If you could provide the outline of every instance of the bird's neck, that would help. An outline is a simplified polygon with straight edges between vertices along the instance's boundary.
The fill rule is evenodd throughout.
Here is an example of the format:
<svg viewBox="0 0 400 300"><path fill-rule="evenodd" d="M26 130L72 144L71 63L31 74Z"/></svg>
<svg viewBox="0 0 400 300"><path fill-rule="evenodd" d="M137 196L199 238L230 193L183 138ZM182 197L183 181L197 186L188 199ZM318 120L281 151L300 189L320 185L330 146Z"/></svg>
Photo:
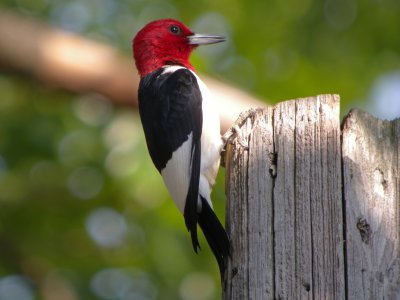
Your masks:
<svg viewBox="0 0 400 300"><path fill-rule="evenodd" d="M192 48L181 51L167 51L159 48L152 45L152 47L141 47L141 49L147 49L147 51L134 51L135 60L137 68L141 77L143 77L152 72L163 67L170 65L177 65L182 66L194 71L193 66L189 63L189 58Z"/></svg>
<svg viewBox="0 0 400 300"><path fill-rule="evenodd" d="M161 59L153 58L149 58L149 60L145 63L141 64L137 64L137 66L140 76L143 77L161 68L163 68L167 66L171 66L175 65L184 67L189 69L193 71L195 71L194 67L191 65L189 61L185 60L178 60L175 58L170 58Z"/></svg>

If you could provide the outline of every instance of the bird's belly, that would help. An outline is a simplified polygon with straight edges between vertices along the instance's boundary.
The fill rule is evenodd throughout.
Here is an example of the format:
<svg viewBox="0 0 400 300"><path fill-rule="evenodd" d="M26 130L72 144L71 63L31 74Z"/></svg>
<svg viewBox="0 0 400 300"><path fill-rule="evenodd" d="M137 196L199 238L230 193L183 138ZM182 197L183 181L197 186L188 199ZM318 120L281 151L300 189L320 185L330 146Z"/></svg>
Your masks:
<svg viewBox="0 0 400 300"><path fill-rule="evenodd" d="M220 132L220 122L213 98L208 88L198 76L193 72L196 77L202 96L202 108L203 120L201 140L201 161L200 172L199 193L207 200L212 208L212 205L210 195L212 187L215 183L215 179L217 175L220 162L220 154L222 147L222 142Z"/></svg>
<svg viewBox="0 0 400 300"><path fill-rule="evenodd" d="M215 182L215 178L217 174L220 162L220 153L222 146L222 142L220 132L220 122L219 117L217 113L209 99L203 99L203 124L201 140L201 175L205 176L210 185L210 189Z"/></svg>

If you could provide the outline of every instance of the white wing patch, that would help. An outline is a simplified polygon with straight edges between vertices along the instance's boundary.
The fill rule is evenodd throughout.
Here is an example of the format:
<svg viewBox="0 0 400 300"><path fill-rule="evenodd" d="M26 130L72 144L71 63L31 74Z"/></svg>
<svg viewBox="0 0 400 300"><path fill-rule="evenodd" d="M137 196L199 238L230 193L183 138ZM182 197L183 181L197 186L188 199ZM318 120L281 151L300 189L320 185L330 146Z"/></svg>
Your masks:
<svg viewBox="0 0 400 300"><path fill-rule="evenodd" d="M193 134L190 133L187 140L176 150L173 152L172 157L168 162L165 168L161 172L165 184L173 200L178 208L183 215L184 212L186 197L188 193L190 182L190 171L191 151L193 138Z"/></svg>

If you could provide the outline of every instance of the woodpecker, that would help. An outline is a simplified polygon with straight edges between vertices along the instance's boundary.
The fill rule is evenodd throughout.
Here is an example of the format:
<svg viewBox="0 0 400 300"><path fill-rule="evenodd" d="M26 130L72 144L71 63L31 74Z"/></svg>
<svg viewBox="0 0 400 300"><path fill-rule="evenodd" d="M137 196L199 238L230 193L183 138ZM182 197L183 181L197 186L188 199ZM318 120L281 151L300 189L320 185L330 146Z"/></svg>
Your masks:
<svg viewBox="0 0 400 300"><path fill-rule="evenodd" d="M200 248L197 232L197 224L199 224L216 259L222 276L225 270L227 257L231 254L228 236L213 210L210 195L218 170L223 142L221 138L219 117L214 107L210 91L196 73L189 61L189 56L197 46L222 42L226 38L215 35L196 34L179 21L171 19L164 19L150 22L137 33L132 42L133 54L137 68L141 78L138 91L139 111L149 153L154 164L161 175L167 188L179 211L183 214L186 226L191 236L193 248L196 253Z"/></svg>

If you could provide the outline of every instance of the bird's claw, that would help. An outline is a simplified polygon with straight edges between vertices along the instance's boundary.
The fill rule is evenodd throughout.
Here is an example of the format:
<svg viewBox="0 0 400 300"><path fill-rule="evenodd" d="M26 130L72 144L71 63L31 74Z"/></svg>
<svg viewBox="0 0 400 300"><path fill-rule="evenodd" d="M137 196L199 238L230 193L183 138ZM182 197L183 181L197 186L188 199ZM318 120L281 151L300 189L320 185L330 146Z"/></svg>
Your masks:
<svg viewBox="0 0 400 300"><path fill-rule="evenodd" d="M240 114L238 118L235 122L234 125L229 128L222 137L223 145L223 151L225 151L228 143L233 143L234 138L236 138L237 142L246 150L248 149L248 142L247 138L243 137L241 129L240 129L248 118L253 117L259 109L257 108L252 108L248 110L241 113Z"/></svg>
<svg viewBox="0 0 400 300"><path fill-rule="evenodd" d="M248 149L248 144L243 137L241 133L241 129L240 129L239 125L235 124L234 125L230 127L228 131L222 136L223 146L223 150L225 151L228 143L233 143L234 138L236 138L239 144L243 147L247 149Z"/></svg>
<svg viewBox="0 0 400 300"><path fill-rule="evenodd" d="M241 113L238 118L235 122L225 133L221 138L223 143L221 153L222 160L221 161L221 166L225 167L225 158L226 148L229 142L231 145L235 139L244 150L249 150L248 135L245 137L243 136L241 128L248 118L253 117L256 113L256 112L260 110L259 108L252 108L248 110Z"/></svg>

